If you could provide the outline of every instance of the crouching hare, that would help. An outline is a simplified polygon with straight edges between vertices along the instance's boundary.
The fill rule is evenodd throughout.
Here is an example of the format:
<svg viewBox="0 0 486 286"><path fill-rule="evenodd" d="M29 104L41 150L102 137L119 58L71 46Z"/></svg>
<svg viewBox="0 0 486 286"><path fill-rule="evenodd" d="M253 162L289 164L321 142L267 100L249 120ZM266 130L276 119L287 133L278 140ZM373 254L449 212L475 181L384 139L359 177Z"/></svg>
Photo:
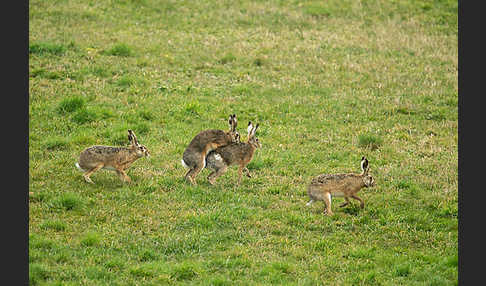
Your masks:
<svg viewBox="0 0 486 286"><path fill-rule="evenodd" d="M376 184L373 178L369 173L369 167L368 160L364 157L362 157L361 164L362 173L360 174L347 173L341 174L322 174L312 179L311 183L309 185L307 190L310 200L306 205L309 206L315 201L324 201L326 207L325 212L328 215L333 215L331 204L332 197L344 197L345 202L339 206L343 207L349 204L349 197L360 201L360 207L364 209L364 201L355 194L364 187L372 187Z"/></svg>
<svg viewBox="0 0 486 286"><path fill-rule="evenodd" d="M85 172L83 175L86 182L93 183L89 176L100 169L104 169L116 171L122 181L129 182L131 181L125 171L135 161L144 156L148 157L150 156L149 151L145 146L139 144L133 130L128 130L128 139L130 143L130 147L116 147L95 145L88 148L81 152L78 162L74 165L81 171Z"/></svg>
<svg viewBox="0 0 486 286"><path fill-rule="evenodd" d="M246 167L252 159L256 149L262 147L257 137L256 139L255 133L259 126L259 124L253 126L250 120L247 128L248 134L248 141L245 143L239 142L239 134L237 137L238 142L222 147L220 147L209 153L206 159L206 168L213 170L207 178L210 184L214 184L216 179L227 171L228 167L232 165L239 165L237 186L240 183L243 170L249 178L251 175Z"/></svg>
<svg viewBox="0 0 486 286"><path fill-rule="evenodd" d="M237 141L237 133L236 129L237 125L237 119L235 114L229 116L229 131L227 131L212 129L202 131L195 136L184 151L182 160L181 161L182 165L187 169L189 169L185 176L185 179L195 186L196 182L195 178L205 166L207 154L219 147L233 143Z"/></svg>

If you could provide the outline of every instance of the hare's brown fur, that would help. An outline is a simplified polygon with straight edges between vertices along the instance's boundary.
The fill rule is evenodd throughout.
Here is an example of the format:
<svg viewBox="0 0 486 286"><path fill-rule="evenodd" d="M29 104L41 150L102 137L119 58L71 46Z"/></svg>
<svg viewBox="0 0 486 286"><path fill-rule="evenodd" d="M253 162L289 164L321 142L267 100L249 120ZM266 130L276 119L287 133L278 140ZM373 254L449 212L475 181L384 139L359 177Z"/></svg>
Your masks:
<svg viewBox="0 0 486 286"><path fill-rule="evenodd" d="M373 178L369 174L368 160L363 156L361 165L362 167L362 173L360 174L347 173L335 174L322 174L312 179L307 190L310 200L307 204L308 205L315 201L324 201L326 208L326 212L329 216L333 214L331 206L332 197L344 197L345 202L339 206L343 207L349 204L349 197L360 201L360 207L364 209L364 201L355 194L365 187L372 187L375 183Z"/></svg>
<svg viewBox="0 0 486 286"><path fill-rule="evenodd" d="M230 127L230 131L227 131L212 129L202 131L195 136L184 151L182 161L183 166L189 169L184 178L192 184L196 184L195 178L205 166L205 159L208 153L218 148L232 143L236 141L236 127L237 123L236 119L236 115L230 115L229 123Z"/></svg>
<svg viewBox="0 0 486 286"><path fill-rule="evenodd" d="M90 183L94 183L90 178L91 174L101 169L115 170L122 181L130 182L131 180L126 173L125 170L129 168L132 163L144 156L149 156L149 151L145 146L138 144L134 132L129 129L129 139L132 144L128 147L117 147L97 145L87 148L81 152L78 162L76 165L79 169L85 172L83 176L86 181Z"/></svg>
<svg viewBox="0 0 486 286"><path fill-rule="evenodd" d="M208 154L206 158L206 167L213 170L207 178L210 184L214 184L216 179L227 171L228 167L232 165L239 165L238 174L238 178L237 185L241 180L243 170L249 178L251 175L246 167L252 159L256 149L261 147L259 140L255 137L255 133L258 127L258 123L254 129L249 121L248 136L248 142L243 143L241 142L233 143L224 147L220 147Z"/></svg>

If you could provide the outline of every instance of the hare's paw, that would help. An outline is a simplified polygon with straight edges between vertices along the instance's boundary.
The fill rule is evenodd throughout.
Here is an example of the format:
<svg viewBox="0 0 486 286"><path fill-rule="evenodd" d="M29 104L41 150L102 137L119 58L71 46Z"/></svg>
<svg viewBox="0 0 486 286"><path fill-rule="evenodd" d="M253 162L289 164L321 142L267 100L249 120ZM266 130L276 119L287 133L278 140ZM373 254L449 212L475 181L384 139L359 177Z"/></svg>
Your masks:
<svg viewBox="0 0 486 286"><path fill-rule="evenodd" d="M88 176L84 176L85 181L89 183L94 184L94 183Z"/></svg>

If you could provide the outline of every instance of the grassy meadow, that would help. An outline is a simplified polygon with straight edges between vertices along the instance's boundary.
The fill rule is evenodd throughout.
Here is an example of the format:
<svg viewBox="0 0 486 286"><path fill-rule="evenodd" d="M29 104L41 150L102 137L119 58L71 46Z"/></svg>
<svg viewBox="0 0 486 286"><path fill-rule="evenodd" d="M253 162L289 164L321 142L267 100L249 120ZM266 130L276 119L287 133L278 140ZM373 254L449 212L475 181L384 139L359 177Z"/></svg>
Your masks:
<svg viewBox="0 0 486 286"><path fill-rule="evenodd" d="M372 285L458 285L458 81L457 1L394 0L264 1L86 0L29 0L29 191L34 193L29 198L29 279L31 285ZM231 113L237 113L238 129L245 141L248 121L261 124L257 134L261 144L248 168L254 177L243 177L240 185L236 187L237 167L233 167L212 186L205 180L210 171L204 169L197 178L198 186L186 184L180 159L187 144L203 129L228 129L227 120ZM322 201L307 207L306 188L312 177L323 173L360 172L360 157L367 156L377 186L357 193L367 205L361 210L357 201L341 209L342 198L333 199L334 217L324 216ZM91 175L94 185L88 184L74 165L82 149L94 145L127 146L127 129L133 130L152 156L137 160L127 172L133 183L123 183L114 172L103 170Z"/></svg>

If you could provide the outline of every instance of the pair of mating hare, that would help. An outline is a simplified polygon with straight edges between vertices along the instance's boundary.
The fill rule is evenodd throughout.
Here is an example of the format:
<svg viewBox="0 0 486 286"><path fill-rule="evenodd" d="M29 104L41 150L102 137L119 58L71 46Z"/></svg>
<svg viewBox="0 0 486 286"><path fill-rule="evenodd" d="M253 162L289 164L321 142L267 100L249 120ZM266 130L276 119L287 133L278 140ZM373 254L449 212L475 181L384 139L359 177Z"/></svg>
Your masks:
<svg viewBox="0 0 486 286"><path fill-rule="evenodd" d="M216 178L226 172L229 166L239 164L239 172L238 185L241 180L242 171L245 171L248 177L251 177L246 166L252 160L255 149L261 147L258 138L254 135L260 124L254 126L250 121L247 128L248 134L248 141L245 143L240 141L240 134L236 131L237 123L237 119L235 114L229 116L229 131L217 130L216 129L204 130L195 136L186 149L183 154L182 164L189 170L185 176L186 180L193 184L196 184L195 178L200 171L205 167L213 170L208 177L208 181L214 185ZM101 169L115 170L122 180L127 182L131 181L125 171L134 162L143 156L150 157L149 150L143 145L139 144L133 130L128 130L128 138L130 142L130 147L94 146L88 148L81 152L79 160L75 165L80 170L84 172L84 179L90 183L94 182L89 178L93 173Z"/></svg>
<svg viewBox="0 0 486 286"><path fill-rule="evenodd" d="M236 129L237 125L237 119L235 114L229 116L229 131L225 132L221 130L205 130L196 135L184 152L181 162L186 169L189 169L185 176L186 180L193 184L196 184L195 178L200 171L204 168L212 169L212 171L207 178L210 184L214 184L216 179L227 171L228 167L232 165L239 165L237 185L239 185L243 170L248 177L252 177L246 167L252 159L256 149L261 147L259 140L255 134L260 124L253 125L250 120L247 127L248 137L247 142L241 142L239 134Z"/></svg>

